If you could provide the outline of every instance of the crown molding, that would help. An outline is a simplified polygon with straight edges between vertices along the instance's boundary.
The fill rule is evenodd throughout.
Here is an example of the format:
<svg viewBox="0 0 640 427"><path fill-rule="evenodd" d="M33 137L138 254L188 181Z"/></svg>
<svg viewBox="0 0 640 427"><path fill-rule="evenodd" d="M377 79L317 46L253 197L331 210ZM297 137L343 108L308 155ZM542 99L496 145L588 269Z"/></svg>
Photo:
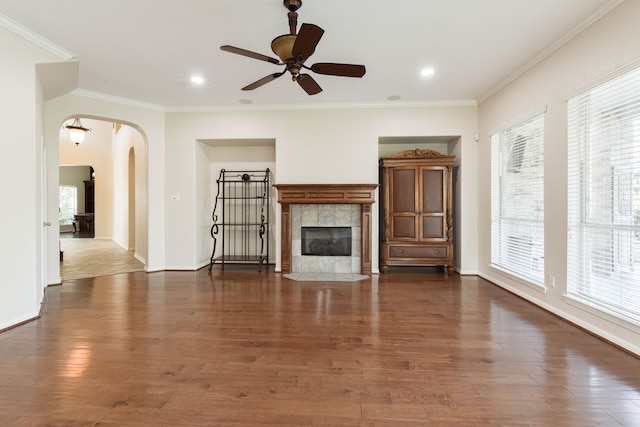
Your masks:
<svg viewBox="0 0 640 427"><path fill-rule="evenodd" d="M482 103L498 92L512 82L524 74L529 70L556 51L572 39L585 30L612 10L621 4L625 0L611 0L598 9L593 13L578 24L563 36L550 45L505 79L478 98L478 103Z"/></svg>
<svg viewBox="0 0 640 427"><path fill-rule="evenodd" d="M4 15L0 14L0 26L12 32L26 40L31 42L57 56L64 60L70 60L74 58L74 54L52 42Z"/></svg>
<svg viewBox="0 0 640 427"><path fill-rule="evenodd" d="M295 104L269 105L245 105L197 106L165 107L157 104L153 104L82 89L75 89L71 94L87 98L98 100L169 113L196 113L219 112L244 112L267 111L320 110L376 109L436 108L465 107L477 107L478 103L474 100L454 100L432 101L401 102L397 101L374 103Z"/></svg>
<svg viewBox="0 0 640 427"><path fill-rule="evenodd" d="M226 112L272 111L311 110L337 110L360 109L396 109L419 108L473 107L477 107L477 100L443 100L441 101L425 101L405 102L395 101L375 103L354 103L298 104L268 105L251 105L233 106L229 105L221 106L198 106L166 107L165 112L179 113Z"/></svg>
<svg viewBox="0 0 640 427"><path fill-rule="evenodd" d="M140 108L151 110L164 112L165 110L162 106L155 104L147 103L126 98L118 97L102 93L90 91L82 89L76 89L71 92L72 95L108 102L121 104L130 106Z"/></svg>

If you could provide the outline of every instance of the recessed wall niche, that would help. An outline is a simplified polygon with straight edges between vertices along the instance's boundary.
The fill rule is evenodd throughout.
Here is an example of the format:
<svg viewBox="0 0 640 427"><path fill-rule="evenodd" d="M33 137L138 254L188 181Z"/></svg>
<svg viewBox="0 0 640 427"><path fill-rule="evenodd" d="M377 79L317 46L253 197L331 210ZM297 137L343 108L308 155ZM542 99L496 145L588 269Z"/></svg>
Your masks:
<svg viewBox="0 0 640 427"><path fill-rule="evenodd" d="M276 158L275 145L275 139L269 138L254 138L250 139L201 139L196 141L196 195L197 217L196 244L198 265L208 265L213 247L213 240L210 233L212 224L212 214L216 195L218 191L216 181L220 174L221 169L234 170L264 170L268 168L271 172L271 183L275 182L275 162ZM274 189L271 193L270 213L269 211L271 225L269 231L269 263L275 263L275 227L276 219L275 206L277 202L276 193Z"/></svg>
<svg viewBox="0 0 640 427"><path fill-rule="evenodd" d="M460 181L459 177L464 161L462 157L462 149L461 145L462 137L459 135L439 135L419 136L382 136L378 138L378 158L391 156L405 150L421 149L424 150L434 150L443 154L455 156L453 171L453 187L452 194L454 230L460 230L461 216L459 208L460 204ZM462 243L459 237L460 234L454 232L454 265L459 266L460 264L459 259ZM378 229L378 241L373 243L379 245L381 231L381 225ZM377 208L379 216L379 202L381 198L377 197ZM379 220L378 224L382 224Z"/></svg>

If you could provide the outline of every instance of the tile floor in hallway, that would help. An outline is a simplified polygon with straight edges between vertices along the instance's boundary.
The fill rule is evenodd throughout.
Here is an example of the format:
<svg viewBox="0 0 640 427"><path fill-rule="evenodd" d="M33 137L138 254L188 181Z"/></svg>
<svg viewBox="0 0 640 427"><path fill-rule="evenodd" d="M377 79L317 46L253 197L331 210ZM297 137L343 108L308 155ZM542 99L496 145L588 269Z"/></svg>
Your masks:
<svg viewBox="0 0 640 427"><path fill-rule="evenodd" d="M115 274L118 273L144 271L144 264L134 257L133 253L125 250L111 240L107 240L88 238L73 238L72 233L63 233L60 239L60 245L63 252L63 260L60 264L60 270L62 281Z"/></svg>

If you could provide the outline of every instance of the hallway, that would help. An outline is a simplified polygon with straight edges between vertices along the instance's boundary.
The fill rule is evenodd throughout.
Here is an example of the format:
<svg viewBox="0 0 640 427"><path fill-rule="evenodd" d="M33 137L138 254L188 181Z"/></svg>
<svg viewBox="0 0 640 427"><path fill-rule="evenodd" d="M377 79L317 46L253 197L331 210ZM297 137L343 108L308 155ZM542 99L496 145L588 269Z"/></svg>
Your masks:
<svg viewBox="0 0 640 427"><path fill-rule="evenodd" d="M63 283L68 280L101 276L130 272L144 271L144 264L134 257L132 252L128 252L111 240L96 240L92 238L74 238L74 233L62 233L60 240L61 249L63 253L63 260L60 265L60 272Z"/></svg>

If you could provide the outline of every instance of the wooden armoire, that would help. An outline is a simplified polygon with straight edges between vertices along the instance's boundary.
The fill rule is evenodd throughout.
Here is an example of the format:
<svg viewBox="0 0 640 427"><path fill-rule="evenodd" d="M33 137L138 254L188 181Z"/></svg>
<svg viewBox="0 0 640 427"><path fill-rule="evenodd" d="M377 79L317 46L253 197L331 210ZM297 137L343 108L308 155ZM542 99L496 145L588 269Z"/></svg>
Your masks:
<svg viewBox="0 0 640 427"><path fill-rule="evenodd" d="M381 209L380 221L381 225L380 267L381 273L386 273L389 266L443 266L446 275L452 273L454 256L453 239L452 186L452 169L455 156L444 155L436 151L416 149L403 151L394 155L380 159Z"/></svg>

